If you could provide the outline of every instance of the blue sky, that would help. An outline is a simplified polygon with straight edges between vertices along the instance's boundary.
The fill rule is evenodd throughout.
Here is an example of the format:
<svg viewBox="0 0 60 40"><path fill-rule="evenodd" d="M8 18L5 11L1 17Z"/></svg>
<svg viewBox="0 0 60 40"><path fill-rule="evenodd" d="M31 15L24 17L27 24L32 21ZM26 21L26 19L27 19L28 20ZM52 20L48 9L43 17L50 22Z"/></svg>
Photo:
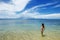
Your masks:
<svg viewBox="0 0 60 40"><path fill-rule="evenodd" d="M31 1L30 1L26 7L26 9L28 9L35 6L44 4L51 3L53 3L51 5L40 7L42 8L37 8L37 10L38 12L46 14L47 13L60 13L59 9L60 11L60 6L54 8L54 6L59 5L60 5L60 1L59 3L60 0L33 0Z"/></svg>
<svg viewBox="0 0 60 40"><path fill-rule="evenodd" d="M39 18L44 19L60 19L60 0L0 0L0 18L22 18L20 17L25 18L36 18L41 19Z"/></svg>

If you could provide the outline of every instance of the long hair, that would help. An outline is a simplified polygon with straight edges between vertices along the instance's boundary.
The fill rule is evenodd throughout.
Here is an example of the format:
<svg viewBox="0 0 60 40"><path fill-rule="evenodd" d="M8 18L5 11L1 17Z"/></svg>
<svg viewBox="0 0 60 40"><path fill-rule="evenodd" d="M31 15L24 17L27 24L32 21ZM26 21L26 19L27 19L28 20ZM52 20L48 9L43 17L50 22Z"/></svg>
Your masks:
<svg viewBox="0 0 60 40"><path fill-rule="evenodd" d="M44 24L42 22L42 26L44 29Z"/></svg>

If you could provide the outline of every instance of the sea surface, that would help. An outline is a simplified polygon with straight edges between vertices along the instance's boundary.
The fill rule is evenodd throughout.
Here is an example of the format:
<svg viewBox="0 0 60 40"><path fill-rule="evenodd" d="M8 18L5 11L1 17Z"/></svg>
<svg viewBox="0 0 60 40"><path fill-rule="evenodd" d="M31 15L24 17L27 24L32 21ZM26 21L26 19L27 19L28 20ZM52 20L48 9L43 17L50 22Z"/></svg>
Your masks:
<svg viewBox="0 0 60 40"><path fill-rule="evenodd" d="M30 32L31 31L32 34L34 34L34 33L32 33L32 32L35 32L36 33L36 35L38 38L36 38L36 40L60 40L60 19L35 19L33 20L33 19L32 20L0 20L0 34L2 33L5 33L4 35L6 34L7 35L6 32L11 32L14 31L14 32L23 32L24 31L24 32ZM45 31L44 31L45 38L42 38L41 36L39 36L40 35L41 24L44 23L45 26ZM14 40L11 38L10 39L7 39L7 38L6 39L2 39L0 38L1 40ZM30 37L29 40L31 39L31 40L35 40L35 39L31 39ZM25 39L20 39L20 40L25 40ZM0 35L0 37L4 34ZM26 35L30 33L27 33ZM10 37L11 35L9 34L10 36L9 36ZM37 35L38 33L39 35ZM4 38L4 36L2 38ZM26 40L28 40L28 38ZM15 38L18 39L18 38ZM37 32L37 33L36 32ZM24 35L24 34L23 35ZM31 35L32 36L32 35ZM29 37L29 36L28 36Z"/></svg>

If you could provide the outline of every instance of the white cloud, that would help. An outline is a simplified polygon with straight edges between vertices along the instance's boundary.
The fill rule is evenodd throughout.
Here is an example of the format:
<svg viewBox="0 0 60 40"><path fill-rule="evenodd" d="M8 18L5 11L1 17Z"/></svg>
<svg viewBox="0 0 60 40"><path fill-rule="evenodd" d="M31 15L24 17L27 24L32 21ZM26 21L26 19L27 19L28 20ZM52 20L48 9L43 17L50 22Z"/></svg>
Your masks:
<svg viewBox="0 0 60 40"><path fill-rule="evenodd" d="M15 11L19 11L23 10L29 1L30 0L11 0L12 2L12 4L8 4L3 2L0 3L0 10L4 10Z"/></svg>
<svg viewBox="0 0 60 40"><path fill-rule="evenodd" d="M45 6L53 5L57 3L58 2L54 2L52 3L48 3L35 6L31 8L31 10L34 9L38 8L41 7L39 8L43 7L43 10ZM45 9L46 9L46 8L45 7ZM29 10L30 10L30 9L29 8Z"/></svg>
<svg viewBox="0 0 60 40"><path fill-rule="evenodd" d="M22 11L28 3L30 0L11 0L11 1L10 5L9 3L0 2L0 18L18 18L18 15L14 12L18 11Z"/></svg>
<svg viewBox="0 0 60 40"><path fill-rule="evenodd" d="M53 13L51 14L43 15L41 16L45 19L60 19L60 13Z"/></svg>
<svg viewBox="0 0 60 40"><path fill-rule="evenodd" d="M34 13L36 14L28 14L28 16L26 15L24 15L31 18L42 19L60 19L60 12L59 14L57 13L58 14L52 13L54 14L48 14L44 15L38 14Z"/></svg>
<svg viewBox="0 0 60 40"><path fill-rule="evenodd" d="M0 3L0 12L2 10L13 11L14 11L14 5L12 5L4 3Z"/></svg>
<svg viewBox="0 0 60 40"><path fill-rule="evenodd" d="M25 11L21 14L22 18L24 15L24 18L31 18L44 19L60 19L60 13L53 13L44 15L43 16L41 12L41 14L35 11L36 9L37 8L46 6L56 4L57 2L53 3L49 3L42 5L40 5L33 7L32 8ZM32 14L31 12L32 10Z"/></svg>
<svg viewBox="0 0 60 40"><path fill-rule="evenodd" d="M55 13L47 14L43 15L45 14L41 14L37 12L30 13L26 11L20 14L15 14L15 13L11 11L12 12L8 11L0 11L0 18L21 18L21 17L25 19L29 18L42 19L60 19L60 13Z"/></svg>
<svg viewBox="0 0 60 40"><path fill-rule="evenodd" d="M25 11L31 12L32 10L32 12L39 9L39 8L42 9L48 9L44 7L47 6L48 6L56 4L58 2L54 2L52 3L47 3L38 5L31 8Z"/></svg>
<svg viewBox="0 0 60 40"><path fill-rule="evenodd" d="M19 11L24 9L27 4L30 0L12 0L12 1L14 5L14 10Z"/></svg>
<svg viewBox="0 0 60 40"><path fill-rule="evenodd" d="M52 8L55 8L60 7L60 4L56 5Z"/></svg>
<svg viewBox="0 0 60 40"><path fill-rule="evenodd" d="M23 12L21 15L20 13L21 17L27 18L31 18L40 19L60 19L60 13L56 13L46 14L41 14L37 12L33 12L31 13L27 11Z"/></svg>
<svg viewBox="0 0 60 40"><path fill-rule="evenodd" d="M18 18L18 14L17 16L13 11L7 11L3 10L5 11L0 11L0 18Z"/></svg>
<svg viewBox="0 0 60 40"><path fill-rule="evenodd" d="M44 4L35 6L36 7L32 7L32 8L27 10L22 13L18 14L15 13L15 11L19 11L23 10L29 1L30 0L12 0L12 4L7 4L2 2L1 4L0 2L0 18L22 18L20 17L27 18L36 18L41 19L39 18L46 19L52 19L59 18L60 17L60 13L49 14L45 15L41 15L40 13L36 12L31 13L31 11L35 9L35 8L47 6L52 5L57 3L58 2Z"/></svg>

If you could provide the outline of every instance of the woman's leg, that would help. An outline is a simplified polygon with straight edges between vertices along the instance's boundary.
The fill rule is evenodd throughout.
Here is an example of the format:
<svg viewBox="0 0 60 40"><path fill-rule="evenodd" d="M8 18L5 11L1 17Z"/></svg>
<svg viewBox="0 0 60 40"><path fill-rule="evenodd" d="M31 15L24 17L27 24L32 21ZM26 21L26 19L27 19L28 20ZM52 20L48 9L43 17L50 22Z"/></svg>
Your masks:
<svg viewBox="0 0 60 40"><path fill-rule="evenodd" d="M41 31L41 35L43 36L43 31Z"/></svg>

